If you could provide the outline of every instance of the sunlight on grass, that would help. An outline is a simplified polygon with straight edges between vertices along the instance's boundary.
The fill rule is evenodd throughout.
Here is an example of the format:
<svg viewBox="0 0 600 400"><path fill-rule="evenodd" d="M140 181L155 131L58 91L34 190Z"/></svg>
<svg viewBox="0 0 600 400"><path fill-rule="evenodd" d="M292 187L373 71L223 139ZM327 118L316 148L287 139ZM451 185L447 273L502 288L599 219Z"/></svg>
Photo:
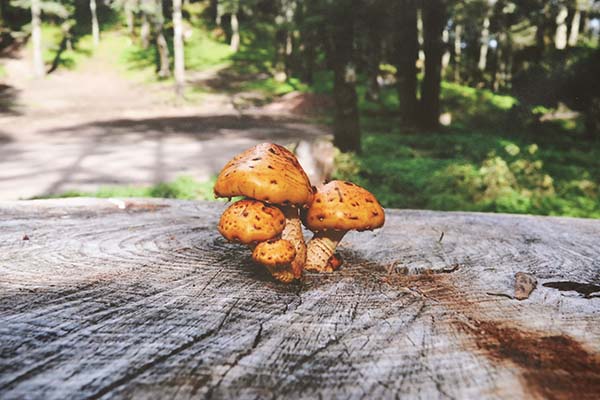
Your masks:
<svg viewBox="0 0 600 400"><path fill-rule="evenodd" d="M162 198L167 198L191 200L215 200L213 192L214 179L204 182L200 182L189 176L181 176L172 181L146 187L134 186L117 186L101 187L95 192L68 191L60 194L35 198L53 198L86 197L109 198L116 197L139 197Z"/></svg>
<svg viewBox="0 0 600 400"><path fill-rule="evenodd" d="M64 68L69 69L74 69L79 66L85 61L91 57L93 50L92 39L90 35L86 35L73 39L72 44L72 49L68 49L66 45L61 51L61 43L63 40L63 32L59 26L48 24L42 24L42 45L43 43L42 53L45 64L49 67L55 64L58 69ZM28 42L26 51L31 52L31 42Z"/></svg>

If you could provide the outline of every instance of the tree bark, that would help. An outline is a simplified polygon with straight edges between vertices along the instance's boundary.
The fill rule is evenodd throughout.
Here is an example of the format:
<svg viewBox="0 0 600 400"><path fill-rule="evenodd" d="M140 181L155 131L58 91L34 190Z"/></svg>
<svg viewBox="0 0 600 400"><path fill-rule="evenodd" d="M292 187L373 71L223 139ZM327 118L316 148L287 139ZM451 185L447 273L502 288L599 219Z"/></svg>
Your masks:
<svg viewBox="0 0 600 400"><path fill-rule="evenodd" d="M149 3L153 0L141 0L141 7L142 19L140 31L140 41L142 49L147 49L150 44L150 34L151 28L150 24L151 16L150 9L154 7Z"/></svg>
<svg viewBox="0 0 600 400"><path fill-rule="evenodd" d="M301 44L302 42L301 53L302 77L305 82L312 84L314 79L315 62L316 54L316 49L319 33L317 28L314 23L309 23L307 16L312 16L316 14L316 0L307 0L307 1L299 3L298 7L304 7L302 15L303 19L300 25L301 29Z"/></svg>
<svg viewBox="0 0 600 400"><path fill-rule="evenodd" d="M92 33L93 43L96 48L99 44L100 38L100 32L98 20L97 15L97 7L96 0L90 0L91 21L92 29Z"/></svg>
<svg viewBox="0 0 600 400"><path fill-rule="evenodd" d="M546 6L541 14L538 18L536 25L536 31L535 38L536 44L534 57L536 62L539 63L542 61L543 57L546 47L546 37L547 15L547 8Z"/></svg>
<svg viewBox="0 0 600 400"><path fill-rule="evenodd" d="M446 21L446 3L442 0L431 0L424 3L423 13L424 31L425 71L423 81L420 111L420 126L425 130L436 129L439 125L441 81L441 64L444 47L443 45L442 34Z"/></svg>
<svg viewBox="0 0 600 400"><path fill-rule="evenodd" d="M379 77L381 57L381 48L382 36L381 27L377 24L372 24L368 27L367 62L367 84L366 99L373 101L379 101L380 95L380 88L378 79ZM378 17L376 20L380 20Z"/></svg>
<svg viewBox="0 0 600 400"><path fill-rule="evenodd" d="M232 34L231 39L230 46L233 51L236 52L239 50L240 41L239 24L237 13L232 13L231 15L230 22Z"/></svg>
<svg viewBox="0 0 600 400"><path fill-rule="evenodd" d="M396 75L397 81L397 90L400 106L400 111L403 118L408 121L415 121L418 106L417 91L417 68L416 64L419 52L417 12L417 0L403 0L396 3L394 9L393 7L395 24L394 35L394 61L397 71Z"/></svg>
<svg viewBox="0 0 600 400"><path fill-rule="evenodd" d="M423 2L420 2L420 7L417 7L417 21L418 43L418 59L421 66L425 63L424 41L424 37L423 14ZM417 1L419 0L414 0Z"/></svg>
<svg viewBox="0 0 600 400"><path fill-rule="evenodd" d="M185 80L185 69L184 48L183 37L182 14L181 8L182 6L182 0L173 0L173 12L174 40L173 44L174 46L174 71L176 95L181 98L184 94Z"/></svg>
<svg viewBox="0 0 600 400"><path fill-rule="evenodd" d="M335 106L334 129L334 145L344 152L355 152L359 153L361 148L359 118L356 89L356 71L353 57L354 31L354 8L357 2L353 0L345 0L330 9L330 16L329 27L332 45L332 54L331 61L333 65L334 79L334 94Z"/></svg>
<svg viewBox="0 0 600 400"><path fill-rule="evenodd" d="M164 35L164 20L162 0L156 0L156 5L155 9L154 22L157 49L159 54L159 66L158 77L165 78L171 76L168 44Z"/></svg>
<svg viewBox="0 0 600 400"><path fill-rule="evenodd" d="M442 33L442 37L443 45L444 49L442 59L442 76L444 76L446 70L450 62L451 54L450 55L449 44L449 32L447 28L444 28Z"/></svg>
<svg viewBox="0 0 600 400"><path fill-rule="evenodd" d="M490 19L488 15L484 19L481 33L480 54L479 53L478 69L483 72L486 68L487 64L487 57L489 46L489 31Z"/></svg>
<svg viewBox="0 0 600 400"><path fill-rule="evenodd" d="M599 303L600 277L598 273L600 220L482 213L386 210L386 226L374 232L347 233L338 249L345 265L333 274L306 273L302 283L287 285L273 281L266 269L253 264L247 247L225 242L216 229L224 203L146 199L124 199L120 208L109 200L77 199L0 202L0 342L2 346L0 390L1 399L191 399L239 399L262 398L309 399L417 398L428 399L596 399L600 389L600 342ZM526 301L515 299L516 274L520 272L533 276L539 282Z"/></svg>
<svg viewBox="0 0 600 400"><path fill-rule="evenodd" d="M43 77L45 74L45 68L42 51L41 24L41 15L40 0L32 0L31 3L32 25L32 38L33 60L33 65L34 75L37 77Z"/></svg>
<svg viewBox="0 0 600 400"><path fill-rule="evenodd" d="M556 49L561 50L565 49L567 44L567 27L566 22L568 15L568 9L562 5L556 18L555 46Z"/></svg>
<svg viewBox="0 0 600 400"><path fill-rule="evenodd" d="M571 23L571 27L569 35L568 44L571 47L575 47L577 44L579 36L580 25L581 19L581 11L577 8L574 13L573 18Z"/></svg>
<svg viewBox="0 0 600 400"><path fill-rule="evenodd" d="M461 78L460 74L461 70L462 46L462 25L457 24L455 28L454 51L454 82L461 83Z"/></svg>
<svg viewBox="0 0 600 400"><path fill-rule="evenodd" d="M130 37L133 38L135 31L135 25L134 23L135 17L134 13L135 3L136 0L126 0L125 7L125 13L126 19L127 31Z"/></svg>

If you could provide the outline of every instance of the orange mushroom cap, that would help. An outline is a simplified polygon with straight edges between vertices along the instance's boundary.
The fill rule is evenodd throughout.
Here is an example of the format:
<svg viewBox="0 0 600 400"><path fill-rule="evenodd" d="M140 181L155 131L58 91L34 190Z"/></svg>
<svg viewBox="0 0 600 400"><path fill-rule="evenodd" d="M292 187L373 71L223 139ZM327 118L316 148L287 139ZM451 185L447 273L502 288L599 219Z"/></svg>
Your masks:
<svg viewBox="0 0 600 400"><path fill-rule="evenodd" d="M292 243L287 240L281 239L276 240L271 240L260 243L256 246L252 254L252 257L254 261L268 267L281 267L290 264L296 256L296 251Z"/></svg>
<svg viewBox="0 0 600 400"><path fill-rule="evenodd" d="M302 217L307 228L315 232L329 230L345 231L354 230L362 231L375 229L381 227L385 221L385 215L383 209L373 194L361 187L350 182L342 181L332 181L321 187L314 197L312 204Z"/></svg>
<svg viewBox="0 0 600 400"><path fill-rule="evenodd" d="M273 238L281 234L285 226L285 217L282 211L276 207L251 199L245 199L236 202L229 206L224 212L221 217L218 227L219 232L229 241L236 241L246 244L265 241Z"/></svg>
<svg viewBox="0 0 600 400"><path fill-rule="evenodd" d="M253 147L239 154L227 163L220 173L214 187L215 197L227 197L244 196L270 203L284 205L289 204L302 205L311 203L313 192L309 179L292 152L279 145L270 143L264 143Z"/></svg>

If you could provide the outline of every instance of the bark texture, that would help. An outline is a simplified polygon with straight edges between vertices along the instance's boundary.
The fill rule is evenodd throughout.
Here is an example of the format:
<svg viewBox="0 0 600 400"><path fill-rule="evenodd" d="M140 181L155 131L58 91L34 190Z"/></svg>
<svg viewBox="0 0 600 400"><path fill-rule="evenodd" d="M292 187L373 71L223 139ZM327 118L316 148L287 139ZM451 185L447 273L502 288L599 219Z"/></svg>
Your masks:
<svg viewBox="0 0 600 400"><path fill-rule="evenodd" d="M156 39L156 44L159 55L159 65L158 76L162 78L170 77L171 73L170 69L169 52L168 44L164 35L164 23L163 4L163 0L156 0L154 14L153 16Z"/></svg>
<svg viewBox="0 0 600 400"><path fill-rule="evenodd" d="M600 220L469 213L387 210L386 226L376 232L347 233L338 249L346 263L336 274L306 274L303 284L289 285L274 282L264 267L253 267L248 248L227 243L215 229L224 205L217 203L147 200L74 199L0 203L0 399L157 398L487 398L519 398L594 399L600 391L600 251ZM523 302L513 299L516 272L529 273L538 280L538 287Z"/></svg>
<svg viewBox="0 0 600 400"><path fill-rule="evenodd" d="M34 75L37 77L41 77L45 75L45 67L42 54L41 20L41 13L40 0L31 0L32 28L32 38L33 60L33 65Z"/></svg>
<svg viewBox="0 0 600 400"><path fill-rule="evenodd" d="M238 18L236 13L232 13L230 18L231 34L231 39L230 46L232 50L236 52L239 50L240 42L239 23Z"/></svg>
<svg viewBox="0 0 600 400"><path fill-rule="evenodd" d="M361 145L356 86L356 68L353 57L354 31L354 9L357 5L355 0L346 0L329 10L330 16L329 27L332 46L331 47L332 54L331 58L334 74L334 95L335 105L334 128L334 145L344 152L360 152Z"/></svg>
<svg viewBox="0 0 600 400"><path fill-rule="evenodd" d="M442 38L442 32L446 23L446 4L444 0L432 0L424 3L423 15L424 33L425 70L422 87L422 92L420 112L420 124L423 129L436 129L439 125L442 58L444 48L444 44Z"/></svg>
<svg viewBox="0 0 600 400"><path fill-rule="evenodd" d="M99 45L100 37L100 32L98 19L97 14L97 7L96 0L90 0L91 23L92 29L92 35L94 47Z"/></svg>
<svg viewBox="0 0 600 400"><path fill-rule="evenodd" d="M185 68L184 51L183 34L182 11L182 0L173 0L173 17L174 37L173 41L174 53L174 71L176 94L179 97L183 97L185 84Z"/></svg>
<svg viewBox="0 0 600 400"><path fill-rule="evenodd" d="M417 68L416 63L418 58L419 48L417 22L417 0L403 0L396 3L392 8L396 22L394 25L394 35L395 65L397 69L397 88L401 114L405 120L414 121L418 109L417 90Z"/></svg>

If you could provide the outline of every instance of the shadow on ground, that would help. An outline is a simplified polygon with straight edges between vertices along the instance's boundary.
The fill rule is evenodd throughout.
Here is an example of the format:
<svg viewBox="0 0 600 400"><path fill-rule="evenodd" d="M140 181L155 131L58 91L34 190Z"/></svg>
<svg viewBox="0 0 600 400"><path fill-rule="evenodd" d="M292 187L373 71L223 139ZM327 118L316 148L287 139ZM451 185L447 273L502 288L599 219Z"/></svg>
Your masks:
<svg viewBox="0 0 600 400"><path fill-rule="evenodd" d="M198 141L218 139L226 140L231 137L258 140L285 140L299 138L309 139L317 136L329 134L325 128L308 124L301 119L267 116L246 116L225 115L221 116L185 116L142 119L119 119L81 124L65 127L53 128L41 132L42 134L76 136L91 134L95 136L101 135L107 140L113 138L120 140L124 134L138 133L139 139L152 138L163 136L186 136Z"/></svg>
<svg viewBox="0 0 600 400"><path fill-rule="evenodd" d="M19 115L18 104L19 90L9 85L4 84L0 84L0 115L6 114L11 115ZM0 138L0 142L2 141Z"/></svg>
<svg viewBox="0 0 600 400"><path fill-rule="evenodd" d="M268 141L286 145L302 140L311 141L329 134L325 128L310 124L300 119L265 116L207 115L97 121L38 131L39 139L24 141L15 140L0 147L0 157L3 167L0 173L0 198L11 199L60 194L70 190L93 191L103 186L126 185L152 185L173 180L181 175L188 175L200 181L206 180L215 175L232 156L255 144Z"/></svg>

